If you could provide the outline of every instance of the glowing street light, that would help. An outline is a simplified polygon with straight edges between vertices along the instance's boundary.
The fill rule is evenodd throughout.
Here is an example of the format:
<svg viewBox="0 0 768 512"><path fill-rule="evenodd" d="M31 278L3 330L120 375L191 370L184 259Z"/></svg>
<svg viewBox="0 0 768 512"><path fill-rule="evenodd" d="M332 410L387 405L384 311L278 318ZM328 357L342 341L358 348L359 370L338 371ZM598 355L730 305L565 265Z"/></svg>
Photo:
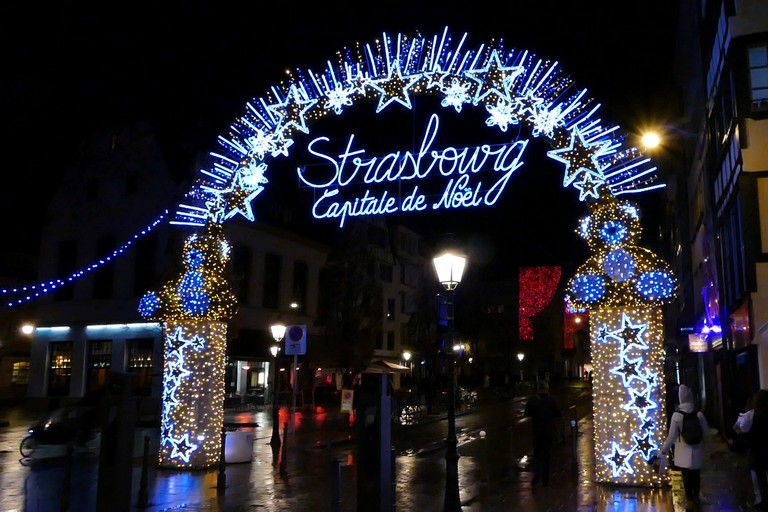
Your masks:
<svg viewBox="0 0 768 512"><path fill-rule="evenodd" d="M451 350L448 360L450 367L450 375L448 379L448 432L446 438L446 483L445 487L444 512L458 512L462 511L458 483L458 463L457 440L455 428L455 382L455 352ZM435 257L433 261L438 280L448 292L446 300L448 328L448 338L444 346L453 348L454 328L454 293L462 278L467 258L459 253L449 250Z"/></svg>
<svg viewBox="0 0 768 512"><path fill-rule="evenodd" d="M270 349L273 359L273 389L272 412L272 434L270 444L274 447L279 447L281 443L279 432L279 394L276 357L280 349L279 343L283 340L285 333L287 327L283 324L275 324L271 326L272 336L276 343Z"/></svg>

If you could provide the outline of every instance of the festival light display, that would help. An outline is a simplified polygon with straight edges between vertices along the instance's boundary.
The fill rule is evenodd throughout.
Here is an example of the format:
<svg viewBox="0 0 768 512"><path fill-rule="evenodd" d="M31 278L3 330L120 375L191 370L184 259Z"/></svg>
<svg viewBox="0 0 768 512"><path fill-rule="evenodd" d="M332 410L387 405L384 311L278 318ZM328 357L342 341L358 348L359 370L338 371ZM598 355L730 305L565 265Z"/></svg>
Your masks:
<svg viewBox="0 0 768 512"><path fill-rule="evenodd" d="M595 459L595 480L601 482L636 485L659 486L664 478L653 472L649 462L652 452L663 443L666 423L663 397L665 393L663 374L664 348L664 329L661 305L675 295L677 284L666 264L650 251L636 245L641 234L639 210L632 204L606 194L590 204L590 215L582 220L578 232L587 242L592 252L588 261L581 265L568 284L567 300L573 307L589 311L592 350Z"/></svg>
<svg viewBox="0 0 768 512"><path fill-rule="evenodd" d="M559 284L563 268L555 266L546 266L544 267L521 267L519 273L519 339L533 340L533 327L530 320L549 305Z"/></svg>
<svg viewBox="0 0 768 512"><path fill-rule="evenodd" d="M183 256L185 270L181 276L169 282L158 292L150 292L144 295L139 304L139 312L146 319L162 321L164 329L164 357L159 466L164 467L186 469L206 468L218 463L221 452L221 430L223 425L224 382L227 322L236 312L236 300L224 276L224 267L230 256L230 246L224 236L221 223L208 222L204 233L190 236L184 245Z"/></svg>

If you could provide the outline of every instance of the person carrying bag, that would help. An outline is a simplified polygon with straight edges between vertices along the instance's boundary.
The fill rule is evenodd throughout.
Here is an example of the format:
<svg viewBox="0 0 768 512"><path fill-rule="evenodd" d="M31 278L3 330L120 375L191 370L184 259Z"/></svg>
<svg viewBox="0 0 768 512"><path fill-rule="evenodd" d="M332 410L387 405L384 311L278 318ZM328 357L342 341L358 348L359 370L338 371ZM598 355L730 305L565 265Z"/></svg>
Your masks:
<svg viewBox="0 0 768 512"><path fill-rule="evenodd" d="M662 454L667 455L674 449L673 465L681 471L686 500L686 512L699 510L700 490L700 471L703 465L705 457L705 442L708 429L708 423L703 413L695 408L693 392L688 386L681 384L678 390L679 404L677 410L672 414L667 438L659 450ZM698 419L701 436L689 436L689 433L684 433L684 425L686 416L692 413L696 413L690 417Z"/></svg>

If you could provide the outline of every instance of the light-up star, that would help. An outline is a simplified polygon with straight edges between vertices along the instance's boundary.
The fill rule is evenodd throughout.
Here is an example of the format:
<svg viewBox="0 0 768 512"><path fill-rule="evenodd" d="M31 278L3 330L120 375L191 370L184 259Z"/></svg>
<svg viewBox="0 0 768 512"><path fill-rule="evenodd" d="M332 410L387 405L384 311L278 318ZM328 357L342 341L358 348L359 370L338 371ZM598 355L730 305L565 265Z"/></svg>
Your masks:
<svg viewBox="0 0 768 512"><path fill-rule="evenodd" d="M426 89L429 90L436 89L443 90L443 79L449 74L441 70L439 66L430 71L423 73L423 77L427 80Z"/></svg>
<svg viewBox="0 0 768 512"><path fill-rule="evenodd" d="M635 449L643 454L644 458L648 461L650 459L652 452L658 448L658 446L653 440L650 433L646 432L645 436L643 437L633 434L632 437L635 443Z"/></svg>
<svg viewBox="0 0 768 512"><path fill-rule="evenodd" d="M611 465L613 476L616 477L623 473L634 474L634 469L629 464L631 457L631 451L622 451L619 447L615 440L612 444L612 453L607 455L603 455L604 460Z"/></svg>
<svg viewBox="0 0 768 512"><path fill-rule="evenodd" d="M650 432L654 430L656 426L656 424L654 420L650 418L645 418L647 419L644 419L642 425L641 423L640 429L647 432Z"/></svg>
<svg viewBox="0 0 768 512"><path fill-rule="evenodd" d="M252 222L255 221L251 205L252 200L263 190L263 187L258 187L254 189L248 189L243 187L238 184L232 183L229 188L221 192L221 196L226 202L227 207L224 215L224 219L228 219L239 213L244 217Z"/></svg>
<svg viewBox="0 0 768 512"><path fill-rule="evenodd" d="M292 84L284 101L268 106L267 109L272 113L279 117L282 133L291 133L291 129L296 129L304 133L310 133L306 123L305 114L309 110L317 103L317 100L307 98L306 95L302 95L297 86Z"/></svg>
<svg viewBox="0 0 768 512"><path fill-rule="evenodd" d="M443 100L441 102L441 106L445 107L452 106L457 112L461 112L463 105L471 102L471 97L470 90L473 84L458 78L452 78L449 86L442 89L444 96Z"/></svg>
<svg viewBox="0 0 768 512"><path fill-rule="evenodd" d="M643 336L648 327L648 324L632 324L630 317L626 313L622 313L621 328L609 333L613 336L621 340L623 344L622 351L629 350L633 345L644 350L648 348L647 343L643 340Z"/></svg>
<svg viewBox="0 0 768 512"><path fill-rule="evenodd" d="M511 103L509 88L516 78L524 72L525 68L520 66L505 66L501 63L498 51L494 49L491 53L488 61L485 67L477 70L470 70L465 73L476 79L480 85L475 95L474 101L475 105L482 101L493 101L494 97Z"/></svg>
<svg viewBox="0 0 768 512"><path fill-rule="evenodd" d="M570 133L569 147L548 151L546 155L565 164L565 172L563 180L563 187L567 187L583 172L591 173L596 176L601 176L602 166L598 164L598 159L607 150L608 144L602 141L590 143L586 142L582 133L577 126Z"/></svg>
<svg viewBox="0 0 768 512"><path fill-rule="evenodd" d="M596 336L596 340L600 343L604 343L606 342L608 337L609 337L608 330L606 325L601 325L597 330Z"/></svg>
<svg viewBox="0 0 768 512"><path fill-rule="evenodd" d="M657 403L652 400L650 396L652 389L651 387L646 387L645 391L637 391L633 389L628 389L632 397L631 401L623 406L624 409L630 411L635 411L639 417L644 418L647 416L647 411L658 407Z"/></svg>
<svg viewBox="0 0 768 512"><path fill-rule="evenodd" d="M288 149L293 145L294 141L290 138L286 138L282 132L278 136L273 139L270 149L270 153L272 157L282 155L287 157L289 154Z"/></svg>
<svg viewBox="0 0 768 512"><path fill-rule="evenodd" d="M642 362L642 358L632 359L634 360L624 359L621 365L610 370L610 373L621 377L625 387L628 386L632 379L639 379L644 380L640 374L639 367Z"/></svg>
<svg viewBox="0 0 768 512"><path fill-rule="evenodd" d="M409 109L412 108L408 90L419 80L420 74L406 79L402 76L399 63L396 63L390 68L388 77L384 79L370 81L370 86L379 92L380 95L376 113L380 112L386 107L393 102L399 103Z"/></svg>
<svg viewBox="0 0 768 512"><path fill-rule="evenodd" d="M585 172L581 181L574 182L574 187L579 190L579 201L583 201L589 197L593 197L595 199L599 199L599 188L604 184L604 180L600 177L595 175L591 172Z"/></svg>
<svg viewBox="0 0 768 512"><path fill-rule="evenodd" d="M171 459L180 458L187 464L191 455L199 446L190 443L189 437L189 433L185 433L181 438L170 438L170 441L173 447L170 456Z"/></svg>
<svg viewBox="0 0 768 512"><path fill-rule="evenodd" d="M543 108L544 98L536 96L534 90L529 89L523 96L517 96L513 100L519 116L523 117L527 117L530 119L536 119L540 114L540 112Z"/></svg>

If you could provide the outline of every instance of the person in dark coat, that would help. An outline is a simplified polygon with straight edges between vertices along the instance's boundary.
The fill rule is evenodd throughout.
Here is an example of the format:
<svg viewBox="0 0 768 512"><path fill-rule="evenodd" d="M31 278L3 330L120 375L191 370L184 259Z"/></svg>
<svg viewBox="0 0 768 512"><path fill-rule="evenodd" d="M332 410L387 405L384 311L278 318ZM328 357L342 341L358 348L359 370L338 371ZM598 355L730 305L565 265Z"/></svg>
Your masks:
<svg viewBox="0 0 768 512"><path fill-rule="evenodd" d="M524 414L532 419L532 432L534 475L531 481L532 487L541 479L543 486L549 486L551 458L552 449L557 433L557 429L560 424L561 412L555 400L549 393L549 383L545 380L540 380L537 385L537 394L531 396L527 401Z"/></svg>
<svg viewBox="0 0 768 512"><path fill-rule="evenodd" d="M768 510L768 473L768 390L760 389L754 397L754 410L751 426L746 434L748 465L750 470L754 471L756 482L760 492L761 501L753 506L758 510Z"/></svg>

